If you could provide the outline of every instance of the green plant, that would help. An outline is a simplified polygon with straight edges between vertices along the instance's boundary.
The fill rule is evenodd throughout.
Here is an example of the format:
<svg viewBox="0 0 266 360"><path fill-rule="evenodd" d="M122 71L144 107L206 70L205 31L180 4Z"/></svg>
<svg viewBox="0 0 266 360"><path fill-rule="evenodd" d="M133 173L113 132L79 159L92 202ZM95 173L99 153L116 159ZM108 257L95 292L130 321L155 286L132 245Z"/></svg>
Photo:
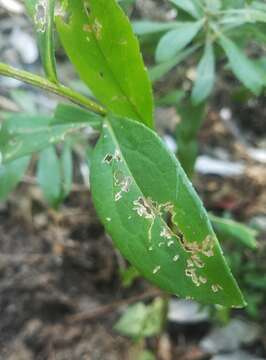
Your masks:
<svg viewBox="0 0 266 360"><path fill-rule="evenodd" d="M0 132L1 167L0 174L0 195L3 200L24 174L32 153L40 152L38 163L38 180L50 204L56 208L70 190L72 161L70 149L77 133L90 126L101 134L93 153L91 163L91 190L95 206L100 218L115 244L141 274L167 292L181 296L193 298L204 303L216 303L228 306L241 307L246 303L226 263L205 209L175 156L170 152L154 130L153 119L153 101L151 85L139 50L139 46L128 19L115 0L62 0L54 20L54 1L26 0L30 14L33 19L41 52L46 78L13 68L5 64L0 64L0 75L10 76L64 97L80 107L60 104L52 116L45 117L38 115L7 115ZM88 86L97 100L81 95L58 82L55 62L53 33L54 23L63 46L80 77ZM178 30L186 35L186 44L178 45L177 52L188 43L205 23L199 18L192 27L184 23ZM59 157L54 146L63 142L65 147ZM160 48L157 55L160 59L169 60ZM54 177L47 172L49 168Z"/></svg>

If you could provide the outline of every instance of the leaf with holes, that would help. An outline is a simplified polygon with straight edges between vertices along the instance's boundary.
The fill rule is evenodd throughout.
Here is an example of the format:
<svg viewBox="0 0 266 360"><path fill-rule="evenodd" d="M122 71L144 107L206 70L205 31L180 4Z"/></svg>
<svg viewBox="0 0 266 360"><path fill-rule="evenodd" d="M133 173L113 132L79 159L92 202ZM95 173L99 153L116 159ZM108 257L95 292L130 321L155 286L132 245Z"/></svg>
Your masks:
<svg viewBox="0 0 266 360"><path fill-rule="evenodd" d="M65 13L57 17L57 28L63 45L65 49L81 78L89 87L97 98L111 111L119 115L126 116L142 122L151 127L153 123L153 103L151 85L141 56L137 39L133 33L130 22L115 0L69 0Z"/></svg>
<svg viewBox="0 0 266 360"><path fill-rule="evenodd" d="M170 153L164 144L156 134L142 124L123 118L115 118L110 116L104 123L102 133L94 151L91 169L91 186L93 199L99 216L121 252L136 268L141 274L167 292L185 297L190 297L205 303L214 303L230 306L244 306L244 301L240 291L223 257L221 250L206 213L199 198L174 155Z"/></svg>
<svg viewBox="0 0 266 360"><path fill-rule="evenodd" d="M45 72L48 78L53 82L57 82L57 78L55 61L54 50L54 38L53 34L54 26L54 18L55 0L25 0L25 4L32 19L34 23L35 30L36 30L39 48Z"/></svg>

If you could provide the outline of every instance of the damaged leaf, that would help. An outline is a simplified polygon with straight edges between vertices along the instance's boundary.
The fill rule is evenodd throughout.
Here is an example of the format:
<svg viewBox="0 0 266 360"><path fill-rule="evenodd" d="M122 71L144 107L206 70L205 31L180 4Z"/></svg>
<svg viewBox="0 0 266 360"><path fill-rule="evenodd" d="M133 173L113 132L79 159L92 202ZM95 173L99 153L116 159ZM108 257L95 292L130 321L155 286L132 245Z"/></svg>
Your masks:
<svg viewBox="0 0 266 360"><path fill-rule="evenodd" d="M49 80L53 82L57 82L57 78L55 61L54 50L54 36L53 32L54 28L54 18L55 0L25 0L25 4L30 15L33 21L37 36L39 48L45 72Z"/></svg>
<svg viewBox="0 0 266 360"><path fill-rule="evenodd" d="M67 6L64 10L67 16L62 15L57 17L57 28L63 45L68 55L75 67L80 77L89 87L97 98L111 111L118 115L125 116L144 123L148 126L153 127L153 103L151 85L140 53L138 41L133 32L130 22L115 0L69 0Z"/></svg>
<svg viewBox="0 0 266 360"><path fill-rule="evenodd" d="M143 276L167 292L184 297L190 297L202 302L220 304L227 306L244 306L244 301L240 291L224 259L222 252L203 205L174 155L168 151L165 145L155 133L141 124L130 120L110 116L104 123L101 137L94 151L91 169L91 182L92 194L97 211L108 232L112 237L114 242L123 254Z"/></svg>

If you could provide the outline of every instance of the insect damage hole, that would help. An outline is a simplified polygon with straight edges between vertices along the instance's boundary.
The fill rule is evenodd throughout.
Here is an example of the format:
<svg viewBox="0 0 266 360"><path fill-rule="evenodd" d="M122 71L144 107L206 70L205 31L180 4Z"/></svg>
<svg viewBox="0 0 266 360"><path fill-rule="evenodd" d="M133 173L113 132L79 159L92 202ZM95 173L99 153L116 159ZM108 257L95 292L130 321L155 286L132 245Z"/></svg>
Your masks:
<svg viewBox="0 0 266 360"><path fill-rule="evenodd" d="M45 32L46 28L47 18L47 1L45 0L41 0L36 4L35 9L35 11L34 22L36 26L37 32Z"/></svg>

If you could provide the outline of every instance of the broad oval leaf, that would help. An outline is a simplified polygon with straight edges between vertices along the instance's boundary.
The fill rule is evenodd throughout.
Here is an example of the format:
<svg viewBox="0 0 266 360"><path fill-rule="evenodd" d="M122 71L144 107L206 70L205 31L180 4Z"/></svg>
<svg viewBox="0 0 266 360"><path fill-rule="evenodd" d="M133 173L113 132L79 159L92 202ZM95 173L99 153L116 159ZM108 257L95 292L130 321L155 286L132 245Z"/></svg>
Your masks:
<svg viewBox="0 0 266 360"><path fill-rule="evenodd" d="M101 137L94 151L91 169L91 186L93 199L99 216L121 252L136 268L143 275L152 282L168 292L185 297L191 297L205 303L216 303L228 306L243 306L244 302L240 291L224 259L217 240L201 202L174 155L168 151L165 145L156 134L143 125L131 120L109 117L104 123Z"/></svg>
<svg viewBox="0 0 266 360"><path fill-rule="evenodd" d="M192 100L195 105L199 104L207 98L210 94L213 88L215 79L215 60L213 46L211 42L206 42L204 53L201 59L197 68L197 76L192 92Z"/></svg>
<svg viewBox="0 0 266 360"><path fill-rule="evenodd" d="M55 61L54 50L54 37L53 33L54 27L54 18L55 0L24 0L29 13L33 21L34 25L37 35L38 43L43 65L46 74L50 81L57 82L57 78Z"/></svg>
<svg viewBox="0 0 266 360"><path fill-rule="evenodd" d="M161 38L158 45L156 49L156 54L155 54L157 62L164 62L169 60L176 56L178 52L190 43L197 34L203 25L205 20L200 20L195 22L189 22L179 23L179 26L175 29L168 32Z"/></svg>
<svg viewBox="0 0 266 360"><path fill-rule="evenodd" d="M240 82L241 82L250 90L257 95L261 92L262 88L264 85L264 81L255 63L250 60L238 46L231 40L222 34L219 38L219 41L229 60L230 67L231 67L233 72Z"/></svg>
<svg viewBox="0 0 266 360"><path fill-rule="evenodd" d="M63 46L75 67L80 77L89 87L97 98L111 111L122 116L126 116L142 122L151 127L153 126L153 103L151 85L140 53L138 41L133 32L130 22L115 0L69 0L65 11L69 14L69 22L65 22L63 15L57 17L57 27Z"/></svg>

